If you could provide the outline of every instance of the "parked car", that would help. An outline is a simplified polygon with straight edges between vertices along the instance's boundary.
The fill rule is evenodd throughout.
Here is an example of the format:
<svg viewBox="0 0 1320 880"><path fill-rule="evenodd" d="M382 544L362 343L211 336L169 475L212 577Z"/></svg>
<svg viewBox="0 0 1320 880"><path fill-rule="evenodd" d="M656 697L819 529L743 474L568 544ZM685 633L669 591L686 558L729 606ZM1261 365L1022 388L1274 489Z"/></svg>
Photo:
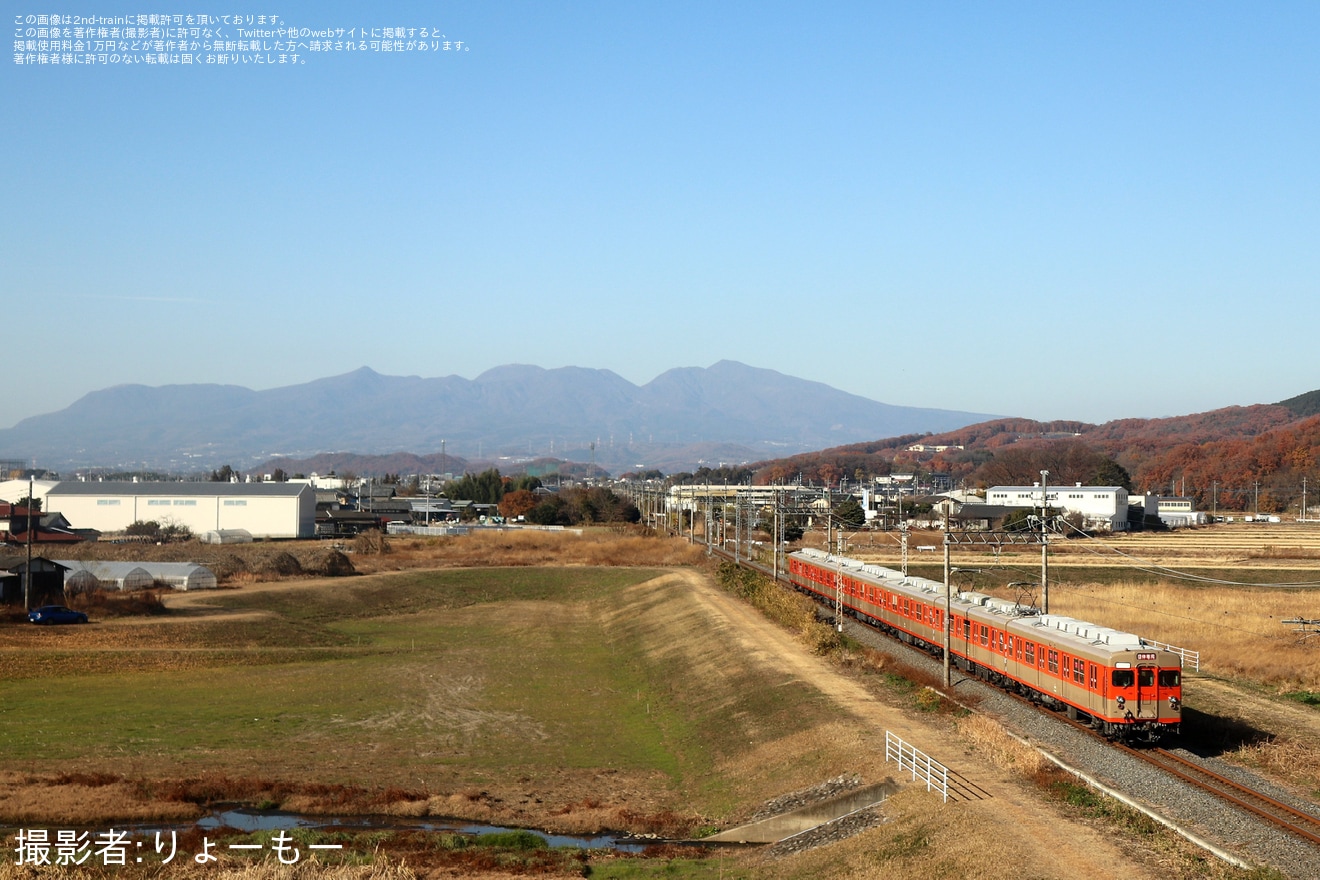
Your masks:
<svg viewBox="0 0 1320 880"><path fill-rule="evenodd" d="M88 623L88 617L85 613L57 605L49 605L30 610L28 616L31 623L42 625Z"/></svg>

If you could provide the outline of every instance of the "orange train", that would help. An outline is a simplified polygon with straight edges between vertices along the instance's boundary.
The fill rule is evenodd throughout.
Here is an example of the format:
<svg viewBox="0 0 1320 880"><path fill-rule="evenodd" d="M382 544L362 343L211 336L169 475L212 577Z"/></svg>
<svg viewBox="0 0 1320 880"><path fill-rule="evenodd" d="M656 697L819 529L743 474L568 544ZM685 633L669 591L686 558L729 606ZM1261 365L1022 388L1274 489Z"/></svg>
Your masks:
<svg viewBox="0 0 1320 880"><path fill-rule="evenodd" d="M1150 645L1136 635L1053 614L975 592L959 592L952 595L951 661L963 670L1057 710L1066 710L1071 718L1085 720L1107 736L1132 741L1157 742L1164 734L1178 732L1181 719L1181 657ZM945 603L943 583L805 548L789 555L789 578L796 588L833 606L840 594L845 613L938 657L942 655Z"/></svg>

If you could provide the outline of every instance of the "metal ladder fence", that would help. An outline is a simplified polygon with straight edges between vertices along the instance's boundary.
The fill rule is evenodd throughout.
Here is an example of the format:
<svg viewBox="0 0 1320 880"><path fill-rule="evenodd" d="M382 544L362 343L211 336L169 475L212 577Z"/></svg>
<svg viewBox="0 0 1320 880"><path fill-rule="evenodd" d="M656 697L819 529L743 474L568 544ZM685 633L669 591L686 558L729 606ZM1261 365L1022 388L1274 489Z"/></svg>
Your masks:
<svg viewBox="0 0 1320 880"><path fill-rule="evenodd" d="M899 771L903 771L905 766L910 770L913 781L926 781L928 791L936 791L940 793L944 801L948 802L948 771L946 767L892 733L886 729L886 761L893 760L897 763Z"/></svg>
<svg viewBox="0 0 1320 880"><path fill-rule="evenodd" d="M1153 647L1165 650L1178 655L1182 658L1184 667L1190 664L1194 671L1199 672L1199 651L1193 651L1177 646L1153 640L1143 639L1144 643Z"/></svg>

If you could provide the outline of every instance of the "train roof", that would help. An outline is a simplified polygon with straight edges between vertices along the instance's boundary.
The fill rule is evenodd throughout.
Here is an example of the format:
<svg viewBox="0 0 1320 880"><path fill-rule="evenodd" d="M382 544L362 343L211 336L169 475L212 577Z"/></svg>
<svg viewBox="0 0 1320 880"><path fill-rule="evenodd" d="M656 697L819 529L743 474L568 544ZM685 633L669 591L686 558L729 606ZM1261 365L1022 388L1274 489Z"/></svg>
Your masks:
<svg viewBox="0 0 1320 880"><path fill-rule="evenodd" d="M1033 631L1043 628L1050 630L1050 640L1060 644L1071 644L1100 653L1115 653L1151 647L1138 635L1061 615L1040 613L1039 609L976 592L955 592L952 597L953 605L974 619L989 615L1007 619L1000 624L1027 637L1039 639L1042 634ZM834 555L812 548L804 548L792 554L822 565L834 567L901 589L910 595L918 593L925 594L931 603L940 606L944 605L944 586L942 582L916 576L905 576L900 572L847 557Z"/></svg>

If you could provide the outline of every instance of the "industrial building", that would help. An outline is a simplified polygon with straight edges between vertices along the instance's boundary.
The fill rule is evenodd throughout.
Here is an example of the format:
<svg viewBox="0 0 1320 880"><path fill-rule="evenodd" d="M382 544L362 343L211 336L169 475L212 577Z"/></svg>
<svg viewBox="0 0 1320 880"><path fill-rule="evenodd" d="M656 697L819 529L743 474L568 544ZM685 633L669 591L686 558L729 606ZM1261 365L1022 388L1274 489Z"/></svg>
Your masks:
<svg viewBox="0 0 1320 880"><path fill-rule="evenodd" d="M1048 486L1046 502L1050 508L1082 516L1084 528L1116 532L1128 530L1129 512L1129 499L1127 490L1114 486L1084 486L1077 484L1072 486ZM1042 504L1042 486L1037 483L1030 486L995 486L987 489L986 504L1015 508L1039 508Z"/></svg>
<svg viewBox="0 0 1320 880"><path fill-rule="evenodd" d="M46 490L46 509L60 512L70 522L102 532L120 532L139 520L186 527L196 534L217 530L244 529L256 538L311 538L315 533L316 491L308 484L270 483L177 482L101 482L63 481Z"/></svg>

